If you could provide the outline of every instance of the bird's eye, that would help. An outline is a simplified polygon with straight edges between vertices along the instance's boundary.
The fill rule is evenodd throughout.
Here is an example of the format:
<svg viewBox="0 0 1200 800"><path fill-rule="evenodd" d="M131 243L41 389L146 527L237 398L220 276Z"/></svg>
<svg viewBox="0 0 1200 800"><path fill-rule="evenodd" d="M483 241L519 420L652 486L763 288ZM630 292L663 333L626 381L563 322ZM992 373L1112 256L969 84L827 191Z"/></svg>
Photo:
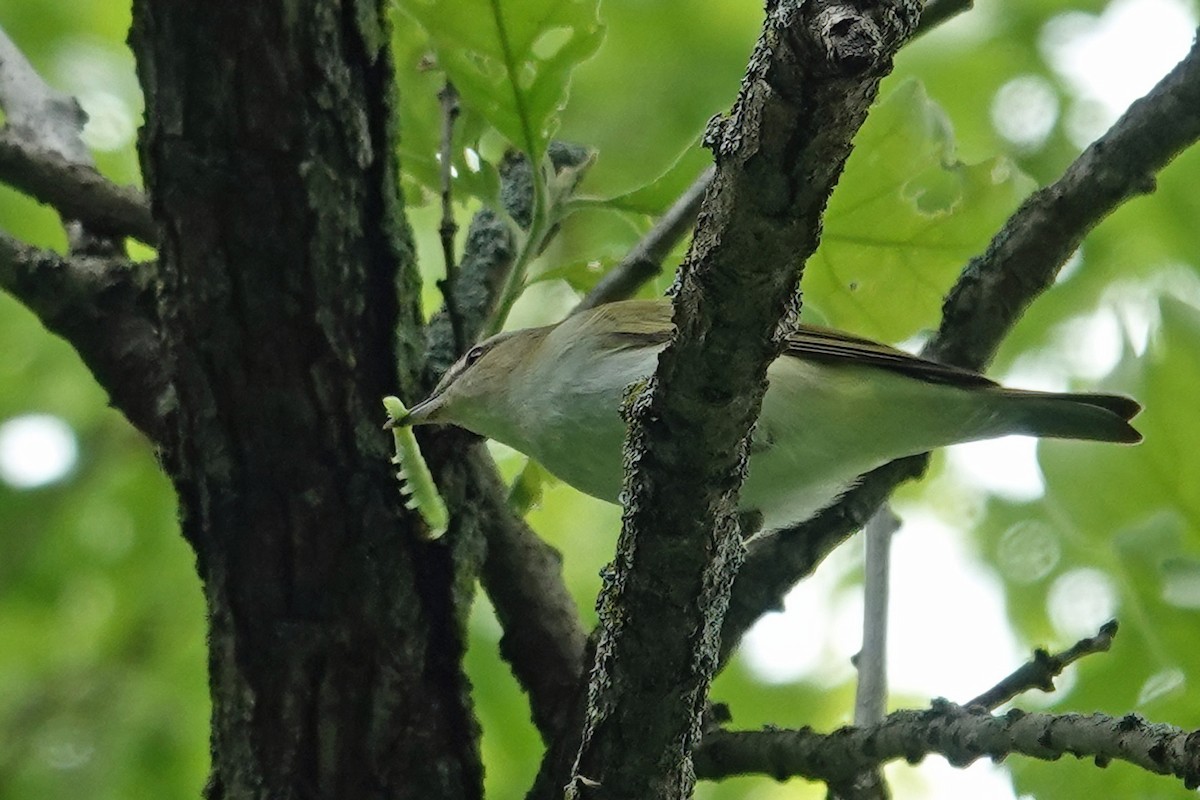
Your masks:
<svg viewBox="0 0 1200 800"><path fill-rule="evenodd" d="M484 347L477 345L467 352L464 361L465 366L472 366L484 353Z"/></svg>

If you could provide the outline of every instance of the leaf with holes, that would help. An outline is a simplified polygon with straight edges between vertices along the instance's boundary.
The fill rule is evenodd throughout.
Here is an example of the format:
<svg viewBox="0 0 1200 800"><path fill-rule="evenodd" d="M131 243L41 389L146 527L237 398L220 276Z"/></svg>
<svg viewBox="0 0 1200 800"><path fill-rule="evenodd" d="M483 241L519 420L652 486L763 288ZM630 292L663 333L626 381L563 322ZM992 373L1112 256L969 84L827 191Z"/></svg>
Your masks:
<svg viewBox="0 0 1200 800"><path fill-rule="evenodd" d="M822 244L806 266L804 279L805 303L813 303L830 324L890 342L900 341L937 323L941 299L969 258L980 252L1008 216L1034 187L1031 180L1002 158L969 165L955 160L953 134L943 113L917 81L901 84L873 110L860 135L826 213Z"/></svg>
<svg viewBox="0 0 1200 800"><path fill-rule="evenodd" d="M565 102L572 70L596 51L604 35L598 18L598 0L401 0L400 8L427 31L438 65L457 87L464 105L472 109L536 162L540 160L558 124L557 112Z"/></svg>

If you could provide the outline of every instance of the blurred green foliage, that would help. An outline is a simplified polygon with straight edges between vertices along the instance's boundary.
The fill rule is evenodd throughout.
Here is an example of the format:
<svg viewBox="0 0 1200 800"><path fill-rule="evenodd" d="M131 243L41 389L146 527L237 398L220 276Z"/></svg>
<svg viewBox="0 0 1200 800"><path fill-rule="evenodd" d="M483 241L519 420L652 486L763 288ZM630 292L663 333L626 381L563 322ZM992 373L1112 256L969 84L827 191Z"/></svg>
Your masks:
<svg viewBox="0 0 1200 800"><path fill-rule="evenodd" d="M1011 631L952 628L935 614L913 623L944 632L944 649L923 654L932 661L961 660L981 691L1018 665L971 661L971 640L1016 638L1023 646L1066 647L1113 612L1123 624L1115 649L1069 670L1057 695L1021 698L1020 706L1120 714L1131 711L1187 728L1200 727L1200 651L1192 645L1200 607L1200 438L1200 274L1200 155L1189 151L1160 176L1157 193L1129 203L1090 236L1067 274L1029 312L1002 349L992 371L1073 388L1125 390L1148 406L1138 423L1148 440L1135 449L1053 442L1038 447L1045 494L1021 500L990 493L952 473L939 457L927 482L902 494L957 530L971 553L1002 584ZM0 423L27 413L52 413L69 423L78 438L79 460L60 481L28 490L0 483L0 798L195 796L206 776L207 732L203 605L189 550L177 533L172 494L146 443L113 410L74 354L9 297L0 295ZM1068 13L1105 14L1104 0L981 0L976 9L905 48L830 207L825 243L806 276L806 312L851 330L899 342L936 326L939 300L964 260L978 250L1029 187L1053 180L1079 151L1070 126L1081 100L1048 58L1048 23ZM494 70L497 42L482 13L459 13L453 26L431 23L448 4L411 0L404 7L434 28L443 65L457 69L465 104L455 152L463 219L496 187L490 169L509 137L538 150L548 132L598 148L600 156L581 190L598 201L582 202L531 274L539 281L514 311L514 323L552 321L635 241L706 159L695 145L708 117L729 107L761 21L758 3L605 0L602 43L588 3L571 4L570 18L540 29L534 4L498 4L532 59L509 61L525 92L516 118ZM53 83L80 96L96 121L91 136L101 168L119 182L138 180L132 136L141 106L125 39L130 9L102 0L0 0L0 23ZM822 651L838 663L771 683L751 656L737 659L713 686L740 726L808 724L825 730L848 721L852 691L843 657L797 621L796 651ZM539 746L519 690L496 651L500 632L484 597L473 614L469 663L483 729L489 795L518 797L536 770ZM435 186L440 74L422 33L403 18L396 39L408 195L431 307L441 262L429 186ZM542 500L528 518L565 556L565 576L590 625L599 572L612 553L619 512L525 470L523 458L496 448L506 475L523 474L519 501ZM1039 797L1190 797L1177 783L1126 766L1010 759L1015 791ZM0 186L0 227L28 241L60 248L63 238L55 214ZM822 787L747 778L699 787L704 798L820 797ZM996 99L1032 84L1043 102L1029 136L1006 139L999 131L1022 111ZM907 767L891 771L905 796L940 796ZM487 58L449 62L444 53L466 35ZM829 591L839 603L857 591L852 559ZM595 56L575 68L566 109L554 109L574 60L598 45ZM925 704L935 686L893 700L895 704ZM936 595L940 582L931 552L929 574L916 577ZM661 292L672 278L666 274L645 292ZM472 169L464 146L483 159Z"/></svg>

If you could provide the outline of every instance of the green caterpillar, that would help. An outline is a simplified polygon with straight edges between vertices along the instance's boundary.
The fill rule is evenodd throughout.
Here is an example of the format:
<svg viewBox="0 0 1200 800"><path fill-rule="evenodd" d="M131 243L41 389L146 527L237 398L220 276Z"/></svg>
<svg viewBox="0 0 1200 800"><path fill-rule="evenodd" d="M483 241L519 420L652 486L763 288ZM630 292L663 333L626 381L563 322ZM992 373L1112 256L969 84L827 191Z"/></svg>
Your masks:
<svg viewBox="0 0 1200 800"><path fill-rule="evenodd" d="M427 539L437 539L445 533L449 524L448 510L434 483L431 473L421 453L411 426L392 426L396 455L390 460L401 467L396 476L401 482L400 492L408 498L405 503L406 507L418 511L428 526ZM390 395L382 400L390 422L402 419L407 413L407 409L399 398Z"/></svg>

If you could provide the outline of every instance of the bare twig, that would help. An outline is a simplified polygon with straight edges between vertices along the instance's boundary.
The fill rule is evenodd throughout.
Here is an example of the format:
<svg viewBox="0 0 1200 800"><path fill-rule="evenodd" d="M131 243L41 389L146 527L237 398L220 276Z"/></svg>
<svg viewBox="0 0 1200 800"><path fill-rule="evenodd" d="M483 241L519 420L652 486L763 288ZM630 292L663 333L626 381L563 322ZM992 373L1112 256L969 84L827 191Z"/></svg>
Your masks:
<svg viewBox="0 0 1200 800"><path fill-rule="evenodd" d="M887 630L891 540L901 523L888 505L884 503L865 526L863 643L855 662L858 674L854 721L859 726L874 724L883 719L887 700Z"/></svg>
<svg viewBox="0 0 1200 800"><path fill-rule="evenodd" d="M442 294L446 313L449 318L455 353L463 353L467 344L464 336L462 322L455 303L454 287L457 279L457 267L455 249L455 239L458 229L453 207L452 183L453 169L453 131L460 109L457 90L448 79L438 94L443 116L440 149L440 170L442 215L439 230L444 262L444 277L437 284Z"/></svg>
<svg viewBox="0 0 1200 800"><path fill-rule="evenodd" d="M858 675L855 698L854 724L858 727L878 724L884 718L887 701L887 642L891 541L901 522L886 502L879 508L866 525L864 531L864 598L862 646L854 661ZM878 770L867 770L843 785L830 785L830 796L844 800L873 800L890 796L882 772Z"/></svg>
<svg viewBox="0 0 1200 800"><path fill-rule="evenodd" d="M1062 178L1031 196L995 236L984 253L970 262L944 303L941 327L923 351L924 356L971 369L983 368L1026 307L1052 283L1060 268L1090 230L1128 199L1154 189L1154 175L1200 137L1200 44L1195 44L1188 56L1133 106L1070 166ZM785 593L851 533L861 527L897 484L924 472L925 457L913 457L877 469L836 504L802 526L757 540L735 587L723 635L723 654L727 655L748 628L763 613L779 606Z"/></svg>
<svg viewBox="0 0 1200 800"><path fill-rule="evenodd" d="M966 707L979 707L992 710L1027 690L1038 689L1047 692L1055 690L1053 680L1069 665L1088 655L1108 651L1118 630L1117 620L1113 620L1104 624L1095 636L1082 639L1066 650L1056 654L1051 654L1040 648L1035 651L1031 660L1027 662L987 691L967 702Z"/></svg>
<svg viewBox="0 0 1200 800"><path fill-rule="evenodd" d="M696 754L697 775L712 779L741 774L764 774L780 779L796 776L835 784L861 772L901 758L915 764L928 754L942 754L952 765L965 766L984 756L997 760L1016 754L1051 761L1066 755L1094 759L1098 767L1119 759L1157 774L1176 776L1190 789L1200 786L1200 731L1189 732L1167 724L1151 724L1134 714L1119 718L1097 713L1091 715L1026 713L1015 710L997 717L979 708L966 708L939 700L928 710L894 712L878 725L865 728L844 728L829 734L820 734L807 729L739 732L711 731Z"/></svg>
<svg viewBox="0 0 1200 800"><path fill-rule="evenodd" d="M691 231L705 194L712 181L714 172L711 167L703 172L680 196L655 224L617 265L607 272L574 309L574 313L606 303L631 297L643 284L662 273L662 262L675 246Z"/></svg>

